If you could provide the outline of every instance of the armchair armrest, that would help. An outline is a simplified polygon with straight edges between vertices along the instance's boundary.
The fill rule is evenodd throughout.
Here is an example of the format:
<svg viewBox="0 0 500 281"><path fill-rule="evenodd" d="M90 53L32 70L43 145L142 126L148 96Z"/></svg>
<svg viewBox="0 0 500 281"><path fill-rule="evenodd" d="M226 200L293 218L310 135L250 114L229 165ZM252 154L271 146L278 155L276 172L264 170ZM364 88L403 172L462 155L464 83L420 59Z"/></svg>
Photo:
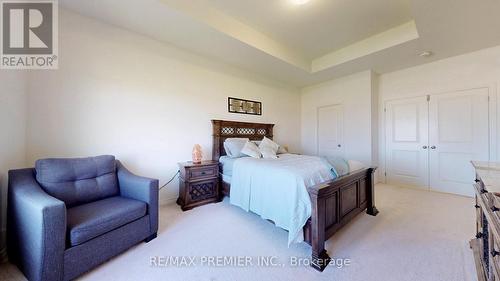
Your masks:
<svg viewBox="0 0 500 281"><path fill-rule="evenodd" d="M155 234L158 229L158 207L159 187L159 183L158 179L154 179L138 176L132 173L123 166L120 161L117 161L117 172L120 191L121 196L142 201L148 204L148 213L150 217L150 234Z"/></svg>
<svg viewBox="0 0 500 281"><path fill-rule="evenodd" d="M66 208L63 202L45 193L35 179L34 169L9 170L8 189L8 227L7 231L8 241L7 245L10 258L19 265L26 277L30 280L62 280L66 234Z"/></svg>

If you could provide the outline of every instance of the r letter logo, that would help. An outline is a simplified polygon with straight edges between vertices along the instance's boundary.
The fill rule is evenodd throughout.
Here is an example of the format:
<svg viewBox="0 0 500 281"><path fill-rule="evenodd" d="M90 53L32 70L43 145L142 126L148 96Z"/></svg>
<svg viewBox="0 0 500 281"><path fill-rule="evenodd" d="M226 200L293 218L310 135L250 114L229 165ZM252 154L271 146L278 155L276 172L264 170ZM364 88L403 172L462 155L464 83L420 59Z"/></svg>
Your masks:
<svg viewBox="0 0 500 281"><path fill-rule="evenodd" d="M2 35L0 67L6 69L56 69L58 66L57 47L57 1L1 1L2 29L1 27Z"/></svg>

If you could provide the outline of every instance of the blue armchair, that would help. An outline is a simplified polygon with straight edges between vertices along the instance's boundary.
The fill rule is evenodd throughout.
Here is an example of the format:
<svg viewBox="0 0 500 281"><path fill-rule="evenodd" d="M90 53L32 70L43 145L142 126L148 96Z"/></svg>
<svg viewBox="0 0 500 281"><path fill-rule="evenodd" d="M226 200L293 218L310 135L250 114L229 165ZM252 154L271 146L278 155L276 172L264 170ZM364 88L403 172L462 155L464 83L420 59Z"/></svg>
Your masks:
<svg viewBox="0 0 500 281"><path fill-rule="evenodd" d="M136 176L130 172L113 156L68 159L48 159L38 160L34 168L9 171L7 245L10 260L15 263L29 280L71 280L142 241L148 242L156 237L158 226L158 180Z"/></svg>

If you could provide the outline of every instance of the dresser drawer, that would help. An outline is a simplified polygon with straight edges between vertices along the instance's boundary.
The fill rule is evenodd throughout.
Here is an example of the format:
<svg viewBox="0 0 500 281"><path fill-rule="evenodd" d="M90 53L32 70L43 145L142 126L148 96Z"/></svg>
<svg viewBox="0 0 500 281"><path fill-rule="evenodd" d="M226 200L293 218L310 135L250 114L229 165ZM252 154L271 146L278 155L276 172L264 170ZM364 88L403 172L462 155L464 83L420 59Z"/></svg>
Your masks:
<svg viewBox="0 0 500 281"><path fill-rule="evenodd" d="M489 280L499 280L500 276L500 248L499 241L495 240L493 236L494 236L490 230L489 232Z"/></svg>
<svg viewBox="0 0 500 281"><path fill-rule="evenodd" d="M200 167L190 168L188 171L186 180L195 180L209 178L213 178L218 176L218 166L210 166L206 167Z"/></svg>
<svg viewBox="0 0 500 281"><path fill-rule="evenodd" d="M476 180L475 180L477 187L478 185L479 190L483 190L485 188L484 184L479 176L479 175L476 174Z"/></svg>

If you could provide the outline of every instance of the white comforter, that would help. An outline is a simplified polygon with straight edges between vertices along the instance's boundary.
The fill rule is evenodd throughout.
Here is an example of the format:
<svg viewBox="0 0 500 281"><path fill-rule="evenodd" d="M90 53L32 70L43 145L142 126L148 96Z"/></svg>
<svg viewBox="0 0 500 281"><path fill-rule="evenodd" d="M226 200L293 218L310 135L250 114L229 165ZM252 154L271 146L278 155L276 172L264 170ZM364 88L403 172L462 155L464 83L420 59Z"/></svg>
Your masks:
<svg viewBox="0 0 500 281"><path fill-rule="evenodd" d="M249 157L240 158L234 163L230 194L230 203L247 211L251 211L266 219L272 220L275 224L289 232L288 243L303 242L303 227L311 215L311 203L307 188L316 184L332 179L333 177L329 169L322 159L318 157L287 154L281 154L278 159L257 159Z"/></svg>

